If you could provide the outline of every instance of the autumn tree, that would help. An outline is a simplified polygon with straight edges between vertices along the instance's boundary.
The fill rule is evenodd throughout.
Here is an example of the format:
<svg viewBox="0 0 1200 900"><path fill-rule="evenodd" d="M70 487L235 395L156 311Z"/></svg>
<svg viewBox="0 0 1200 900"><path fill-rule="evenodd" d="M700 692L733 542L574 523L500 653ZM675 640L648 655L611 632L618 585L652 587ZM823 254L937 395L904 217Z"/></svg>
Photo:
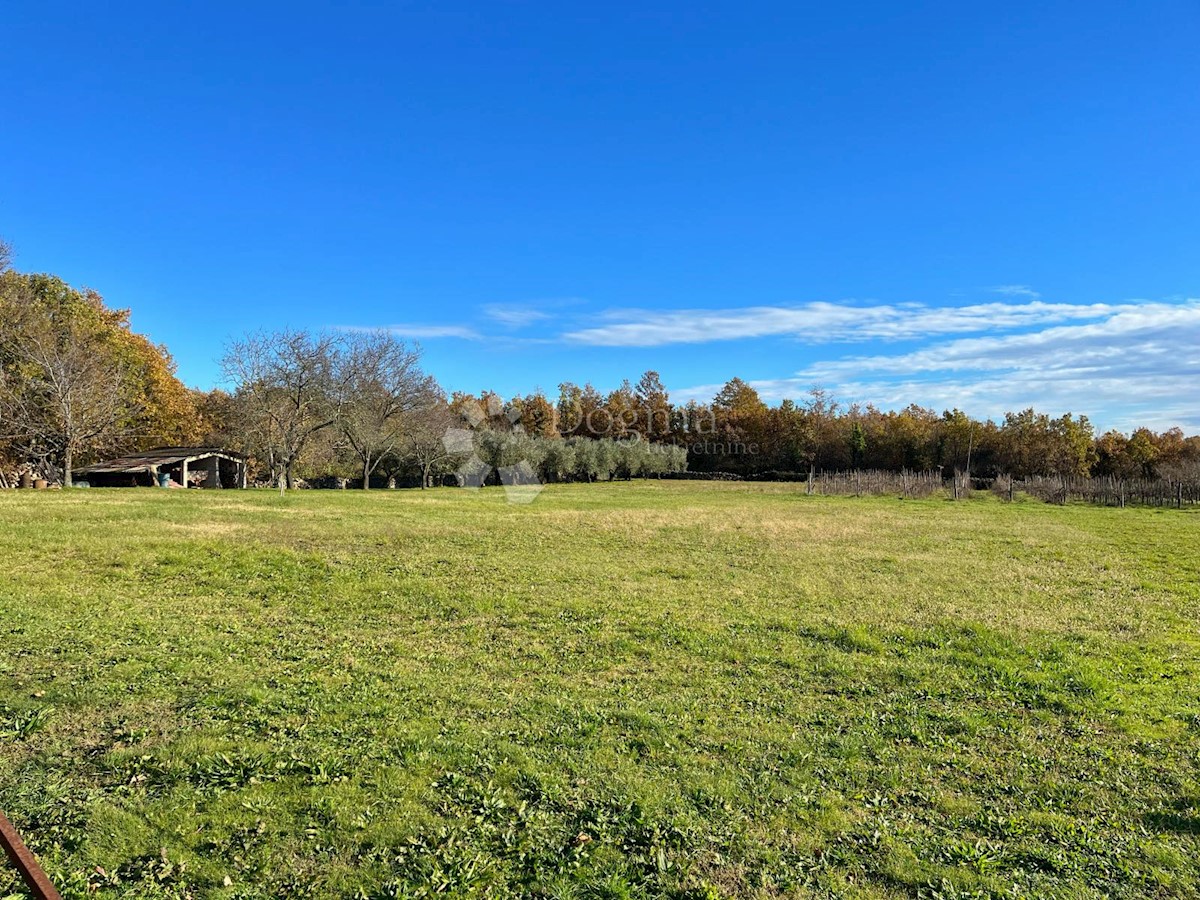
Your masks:
<svg viewBox="0 0 1200 900"><path fill-rule="evenodd" d="M1030 408L1017 412L1006 413L1001 431L1001 459L1004 471L1018 477L1047 473L1047 461L1051 455L1051 426L1049 417Z"/></svg>
<svg viewBox="0 0 1200 900"><path fill-rule="evenodd" d="M1153 475L1155 464L1160 454L1155 435L1148 428L1137 428L1125 443L1124 454L1129 465L1135 475L1139 477L1148 477Z"/></svg>
<svg viewBox="0 0 1200 900"><path fill-rule="evenodd" d="M975 449L976 423L964 412L956 408L942 412L938 437L940 448L937 463L966 471L969 467L968 456Z"/></svg>
<svg viewBox="0 0 1200 900"><path fill-rule="evenodd" d="M1096 457L1094 442L1094 429L1086 416L1073 417L1069 412L1051 422L1051 448L1050 464L1053 473L1065 476L1075 476L1088 477Z"/></svg>
<svg viewBox="0 0 1200 900"><path fill-rule="evenodd" d="M622 439L636 432L636 425L638 418L637 402L632 386L628 380L624 380L619 387L609 393L604 404L610 428L605 436L617 439Z"/></svg>
<svg viewBox="0 0 1200 900"><path fill-rule="evenodd" d="M1109 430L1095 439L1096 462L1093 467L1093 475L1123 479L1140 475L1140 468L1133 465L1128 454L1129 437L1116 430Z"/></svg>
<svg viewBox="0 0 1200 900"><path fill-rule="evenodd" d="M887 448L887 456L879 462L883 468L923 470L933 467L937 456L937 431L940 420L937 412L912 404L897 412L880 413L873 410L874 415L879 419L882 433L880 443ZM970 448L970 427L962 442L961 457L954 461L955 467L965 470Z"/></svg>
<svg viewBox="0 0 1200 900"><path fill-rule="evenodd" d="M793 472L806 466L806 430L803 412L792 399L786 398L776 407L772 407L767 414L767 432L769 436L770 464L778 470Z"/></svg>
<svg viewBox="0 0 1200 900"><path fill-rule="evenodd" d="M651 370L645 372L639 380L634 390L637 415L635 428L642 436L652 440L662 440L669 437L671 429L671 407L667 390L663 384L658 372Z"/></svg>
<svg viewBox="0 0 1200 900"><path fill-rule="evenodd" d="M712 404L712 411L715 423L715 438L717 461L723 468L748 471L756 467L756 455L765 439L765 428L768 418L766 405L753 387L741 379L735 377L725 384L714 398Z"/></svg>
<svg viewBox="0 0 1200 900"><path fill-rule="evenodd" d="M836 440L838 403L827 390L815 385L809 392L808 397L803 406L805 446L804 457L809 469L809 482L810 488L817 469L822 464L822 455Z"/></svg>
<svg viewBox="0 0 1200 900"><path fill-rule="evenodd" d="M514 398L510 405L517 415L517 420L526 433L543 438L559 438L558 410L542 392L538 391L523 397Z"/></svg>
<svg viewBox="0 0 1200 900"><path fill-rule="evenodd" d="M190 389L192 406L196 411L200 440L205 445L234 447L240 444L239 429L236 419L235 399L230 393L220 388L215 388L208 391Z"/></svg>
<svg viewBox="0 0 1200 900"><path fill-rule="evenodd" d="M97 292L76 290L52 275L25 275L10 270L0 273L0 417L10 453L47 471L60 473L64 486L72 484L72 471L84 457L184 440L193 434L194 416L190 395L174 375L174 364L165 350L130 330L128 311L108 309Z"/></svg>
<svg viewBox="0 0 1200 900"><path fill-rule="evenodd" d="M153 343L144 336L126 329L119 329L116 336L120 353L136 376L130 383L131 422L132 444L134 449L146 449L167 445L193 445L203 440L208 429L197 405L195 393L183 385L176 375L176 366L167 348Z"/></svg>
<svg viewBox="0 0 1200 900"><path fill-rule="evenodd" d="M605 398L589 383L582 387L570 382L565 382L560 385L560 394L557 406L559 432L564 437L576 436L597 438L609 435L612 429L611 415L605 403Z"/></svg>
<svg viewBox="0 0 1200 900"><path fill-rule="evenodd" d="M562 382L559 386L559 397L556 404L557 422L558 430L561 436L566 437L575 435L581 427L583 419L582 404L582 388L571 382Z"/></svg>
<svg viewBox="0 0 1200 900"><path fill-rule="evenodd" d="M75 463L84 452L111 448L125 431L132 411L128 399L131 374L116 353L112 332L98 298L76 292L59 280L47 276L5 277L3 318L6 324L0 335L0 353L4 361L0 377L0 421L6 423L10 439L26 457L61 472L63 484L70 487Z"/></svg>

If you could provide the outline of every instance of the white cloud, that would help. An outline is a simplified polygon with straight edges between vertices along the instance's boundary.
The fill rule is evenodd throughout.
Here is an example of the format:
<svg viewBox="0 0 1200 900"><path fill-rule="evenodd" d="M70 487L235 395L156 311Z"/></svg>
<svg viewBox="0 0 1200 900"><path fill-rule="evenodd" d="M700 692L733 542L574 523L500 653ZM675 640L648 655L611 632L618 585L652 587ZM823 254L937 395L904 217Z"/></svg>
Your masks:
<svg viewBox="0 0 1200 900"><path fill-rule="evenodd" d="M554 337L491 336L492 341L515 348L562 341L582 347L654 347L783 336L808 346L809 364L780 378L751 382L767 400L801 399L815 383L845 400L896 409L914 402L939 409L959 407L974 415L996 417L1031 405L1046 412L1065 411L1088 414L1099 427L1175 426L1200 433L1200 405L1195 398L1200 379L1200 300L1074 304L1044 302L1025 285L1008 285L991 289L1009 299L944 308L920 304L809 303L797 306L762 306L719 310L613 311L601 315L597 323ZM403 337L481 340L485 336L470 326L407 324L388 328ZM484 316L514 331L550 316L531 306L496 304L483 308ZM721 385L702 384L671 391L675 401L711 400ZM875 342L871 352L852 355L834 345ZM906 341L903 352L887 352L888 341Z"/></svg>
<svg viewBox="0 0 1200 900"><path fill-rule="evenodd" d="M1200 381L1200 300L1125 306L1099 322L1051 327L1032 333L942 341L912 352L843 358L813 363L789 377L751 382L766 399L800 398L817 382L845 400L870 403L885 409L899 408L914 402L937 409L959 407L975 415L999 417L1005 412L1032 406L1047 412L1064 411L1087 414L1100 426L1128 429L1142 424L1161 429L1178 425L1193 433L1200 432L1200 405L1195 394ZM707 385L676 392L677 396L709 399L716 391Z"/></svg>
<svg viewBox="0 0 1200 900"><path fill-rule="evenodd" d="M1136 369L1150 374L1170 372L1182 367L1200 367L1200 299L1178 304L1147 304L1121 307L1101 321L1080 325L1064 325L1030 333L949 341L904 354L845 358L831 362L814 364L801 374L811 377L830 378L873 372L913 375L921 372L1031 370L1046 376L1054 372L1076 372L1096 371L1109 374Z"/></svg>
<svg viewBox="0 0 1200 900"><path fill-rule="evenodd" d="M995 302L941 308L918 304L864 306L841 303L814 302L798 306L766 306L721 310L688 310L664 312L634 310L607 314L614 322L568 332L563 336L568 342L599 346L644 347L778 336L788 336L810 344L837 342L914 339L947 334L961 334L1014 329L1068 321L1099 319L1123 310L1137 309L1136 305L1046 303L1038 300L1023 303Z"/></svg>

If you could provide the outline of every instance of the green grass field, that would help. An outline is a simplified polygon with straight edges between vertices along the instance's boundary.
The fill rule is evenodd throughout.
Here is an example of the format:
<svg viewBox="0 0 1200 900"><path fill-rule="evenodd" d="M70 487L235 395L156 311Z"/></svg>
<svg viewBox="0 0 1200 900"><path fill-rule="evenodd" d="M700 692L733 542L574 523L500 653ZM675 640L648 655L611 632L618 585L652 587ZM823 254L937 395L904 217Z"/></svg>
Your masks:
<svg viewBox="0 0 1200 900"><path fill-rule="evenodd" d="M551 487L531 507L508 505L499 489L345 493L86 491L0 494L0 804L70 897L804 897L1180 897L1200 894L1200 513L998 503L804 497L802 486L643 482ZM21 895L12 872L0 868L0 896Z"/></svg>

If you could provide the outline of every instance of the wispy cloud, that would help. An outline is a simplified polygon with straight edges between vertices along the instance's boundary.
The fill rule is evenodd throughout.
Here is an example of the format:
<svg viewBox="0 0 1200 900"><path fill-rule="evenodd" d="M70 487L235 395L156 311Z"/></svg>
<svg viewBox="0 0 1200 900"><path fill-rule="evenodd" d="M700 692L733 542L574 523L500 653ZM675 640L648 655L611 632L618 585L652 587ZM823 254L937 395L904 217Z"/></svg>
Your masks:
<svg viewBox="0 0 1200 900"><path fill-rule="evenodd" d="M416 324L394 324L381 326L339 326L337 330L357 332L387 331L397 336L415 339L429 339L450 338L468 340L481 340L484 336L474 329L469 327L454 325Z"/></svg>
<svg viewBox="0 0 1200 900"><path fill-rule="evenodd" d="M1026 285L1001 285L991 288L992 292L1006 296L1015 297L1022 297L1032 300L1040 300L1041 294Z"/></svg>
<svg viewBox="0 0 1200 900"><path fill-rule="evenodd" d="M550 313L527 304L487 304L482 309L484 316L505 327L514 329L527 327L538 322L551 318Z"/></svg>
<svg viewBox="0 0 1200 900"><path fill-rule="evenodd" d="M1100 322L1052 327L1029 333L952 340L905 354L849 357L832 362L814 364L804 374L814 377L830 377L877 372L909 375L950 371L1011 371L1032 369L1046 376L1062 371L1118 373L1137 368L1147 374L1169 373L1200 368L1200 299L1178 304L1157 303L1117 308Z"/></svg>
<svg viewBox="0 0 1200 900"><path fill-rule="evenodd" d="M941 335L1016 329L1061 322L1099 319L1126 309L1137 309L1136 305L1046 303L1037 300L1023 303L995 302L943 308L920 304L880 305L816 302L795 306L763 306L721 310L687 310L666 312L637 310L606 314L613 322L567 332L562 338L573 343L598 346L646 347L782 336L813 344L836 342L917 339Z"/></svg>
<svg viewBox="0 0 1200 900"><path fill-rule="evenodd" d="M843 398L893 409L915 402L936 408L960 407L979 415L999 416L1008 411L1031 406L1048 411L1072 411L1089 414L1106 427L1130 428L1138 424L1161 428L1179 425L1190 431L1200 431L1200 405L1194 397L1200 380L1200 299L1173 304L1157 303L1115 307L1117 311L1097 322L1055 326L1028 333L940 341L913 352L847 357L815 362L788 377L752 382L767 400L802 396L814 384L822 384ZM712 397L711 384L675 392L682 397Z"/></svg>
<svg viewBox="0 0 1200 900"><path fill-rule="evenodd" d="M518 350L545 343L581 347L656 348L775 337L796 341L809 361L800 368L752 383L766 399L799 398L817 383L846 400L896 409L914 402L936 408L960 407L976 415L994 416L1025 407L1089 414L1102 427L1175 426L1200 433L1200 404L1194 398L1200 379L1200 299L1074 304L1045 302L1026 285L1006 285L988 289L1005 298L944 308L921 303L875 304L813 302L795 306L760 306L714 310L612 310L561 334L542 326L524 333L521 329L559 318L547 304L493 304L479 310L480 330L467 325L399 324L387 328L403 337L488 340L490 346ZM710 400L721 385L707 382L671 391L676 401Z"/></svg>

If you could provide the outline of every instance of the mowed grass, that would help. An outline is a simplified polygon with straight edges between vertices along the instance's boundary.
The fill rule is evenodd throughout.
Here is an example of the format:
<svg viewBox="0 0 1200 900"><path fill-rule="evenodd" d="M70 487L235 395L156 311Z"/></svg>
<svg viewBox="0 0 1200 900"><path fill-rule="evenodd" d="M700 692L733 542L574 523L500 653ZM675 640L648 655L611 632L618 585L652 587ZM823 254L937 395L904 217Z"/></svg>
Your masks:
<svg viewBox="0 0 1200 900"><path fill-rule="evenodd" d="M531 506L508 505L500 489L349 493L90 491L0 494L0 802L69 897L864 897L1180 897L1200 894L1200 513L995 502L804 497L802 486L642 482L551 487ZM11 871L0 869L0 897L19 890Z"/></svg>

